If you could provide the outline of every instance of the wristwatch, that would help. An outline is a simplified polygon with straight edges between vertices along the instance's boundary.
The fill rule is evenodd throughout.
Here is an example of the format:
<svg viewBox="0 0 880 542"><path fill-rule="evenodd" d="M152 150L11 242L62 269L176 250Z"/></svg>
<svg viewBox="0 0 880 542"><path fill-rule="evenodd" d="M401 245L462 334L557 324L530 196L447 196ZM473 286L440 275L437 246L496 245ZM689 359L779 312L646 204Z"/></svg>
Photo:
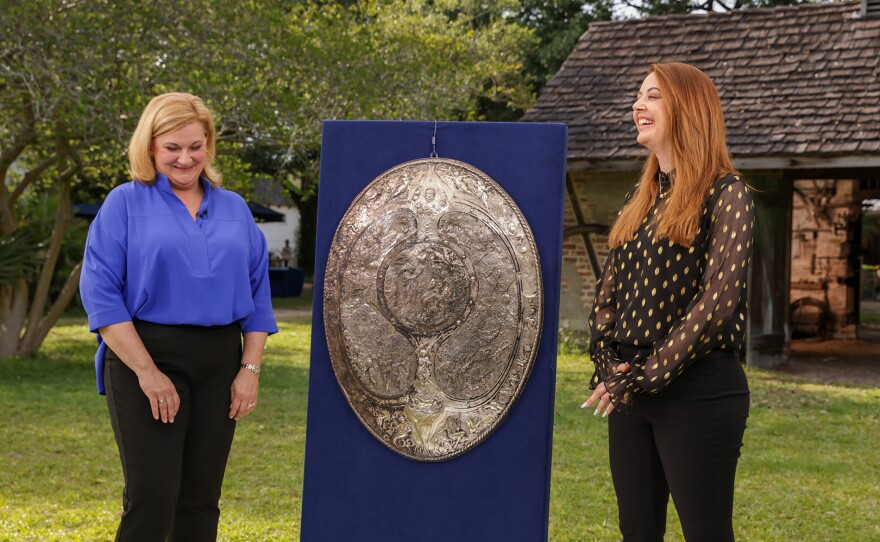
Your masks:
<svg viewBox="0 0 880 542"><path fill-rule="evenodd" d="M242 365L241 363L241 368L246 369L252 372L256 375L259 375L261 370L261 365L256 364L244 363Z"/></svg>

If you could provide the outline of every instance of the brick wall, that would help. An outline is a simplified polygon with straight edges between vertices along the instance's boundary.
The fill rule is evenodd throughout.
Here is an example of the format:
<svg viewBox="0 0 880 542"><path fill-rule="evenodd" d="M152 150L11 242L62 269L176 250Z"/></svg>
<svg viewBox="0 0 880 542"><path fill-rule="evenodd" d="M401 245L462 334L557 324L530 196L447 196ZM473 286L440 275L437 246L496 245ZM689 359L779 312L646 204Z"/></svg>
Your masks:
<svg viewBox="0 0 880 542"><path fill-rule="evenodd" d="M849 258L858 240L854 238L854 222L860 219L861 203L858 197L858 180L818 180L798 180L794 182L795 193L793 197L792 223L791 302L807 297L826 303L830 314L829 331L832 338L856 338L855 296L858 291L858 282L853 283L853 277L857 277L859 269L850 263Z"/></svg>
<svg viewBox="0 0 880 542"><path fill-rule="evenodd" d="M594 300L596 282L594 272L581 234L575 234L564 239L562 250L562 277L560 307L560 327L577 331L587 329L587 320ZM615 218L626 192L634 183L638 173L598 173L584 174L570 173L578 202L585 222L610 225ZM599 261L600 266L604 264L609 254L606 235L590 234L590 238ZM577 223L571 199L566 196L564 221L565 228L574 227Z"/></svg>

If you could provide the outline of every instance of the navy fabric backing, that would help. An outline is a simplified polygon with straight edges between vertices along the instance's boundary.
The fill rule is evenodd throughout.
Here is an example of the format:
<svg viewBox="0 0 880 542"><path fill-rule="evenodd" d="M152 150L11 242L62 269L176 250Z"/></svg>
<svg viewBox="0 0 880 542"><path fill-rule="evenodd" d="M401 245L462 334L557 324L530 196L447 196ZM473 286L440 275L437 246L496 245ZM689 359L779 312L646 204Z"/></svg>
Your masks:
<svg viewBox="0 0 880 542"><path fill-rule="evenodd" d="M567 130L564 125L527 123L471 123L439 122L437 129L437 151L440 157L467 162L487 173L512 196L531 226L540 255L544 289L544 322L538 355L527 385L507 418L487 440L463 455L445 462L427 463L407 459L386 448L361 424L346 401L332 372L323 325L323 277L334 232L351 202L370 181L399 163L430 156L434 122L324 121L318 215L314 303L301 538L304 542L391 542L413 540L424 542L543 541L547 536L563 217Z"/></svg>

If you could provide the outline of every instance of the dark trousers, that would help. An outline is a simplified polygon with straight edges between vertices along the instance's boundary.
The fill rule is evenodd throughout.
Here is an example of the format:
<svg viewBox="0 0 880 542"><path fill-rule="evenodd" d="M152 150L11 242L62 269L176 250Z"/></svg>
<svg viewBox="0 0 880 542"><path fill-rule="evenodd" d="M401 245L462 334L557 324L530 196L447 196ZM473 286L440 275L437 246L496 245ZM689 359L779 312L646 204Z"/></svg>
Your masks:
<svg viewBox="0 0 880 542"><path fill-rule="evenodd" d="M174 423L165 424L153 419L148 399L141 390L136 375L111 350L106 351L104 377L111 422L116 438L124 475L123 510L116 541L171 542L216 541L221 486L236 423L229 419L230 387L241 362L241 330L238 324L211 327L191 326L171 326L135 321L137 331L157 366L175 385L181 401Z"/></svg>
<svg viewBox="0 0 880 542"><path fill-rule="evenodd" d="M690 367L665 389L656 395L639 394L633 412L628 415L614 412L609 416L609 442L611 471L618 502L620 528L624 542L662 542L665 531L667 506L670 492L679 515L685 539L689 542L726 542L734 540L732 521L735 473L749 410L749 389L743 369L733 352L716 350ZM622 359L632 359L637 349L621 347Z"/></svg>

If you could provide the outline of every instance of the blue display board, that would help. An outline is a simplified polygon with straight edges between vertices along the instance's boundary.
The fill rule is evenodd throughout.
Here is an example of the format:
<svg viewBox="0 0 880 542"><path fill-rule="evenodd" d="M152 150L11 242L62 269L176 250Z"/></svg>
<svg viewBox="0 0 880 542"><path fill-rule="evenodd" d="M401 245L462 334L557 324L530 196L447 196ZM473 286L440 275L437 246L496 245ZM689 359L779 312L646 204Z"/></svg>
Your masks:
<svg viewBox="0 0 880 542"><path fill-rule="evenodd" d="M567 131L565 125L525 123L467 123L441 122L436 125L437 155L469 163L487 173L510 194L530 224L540 256L544 290L544 323L537 358L526 387L508 416L485 442L459 457L439 463L417 462L400 456L382 444L361 424L343 395L332 370L323 323L323 278L335 229L353 200L368 183L396 164L429 156L435 122L328 121L324 122L318 213L313 320L301 534L302 542L390 542L416 540L420 542L539 542L547 538L561 258Z"/></svg>

